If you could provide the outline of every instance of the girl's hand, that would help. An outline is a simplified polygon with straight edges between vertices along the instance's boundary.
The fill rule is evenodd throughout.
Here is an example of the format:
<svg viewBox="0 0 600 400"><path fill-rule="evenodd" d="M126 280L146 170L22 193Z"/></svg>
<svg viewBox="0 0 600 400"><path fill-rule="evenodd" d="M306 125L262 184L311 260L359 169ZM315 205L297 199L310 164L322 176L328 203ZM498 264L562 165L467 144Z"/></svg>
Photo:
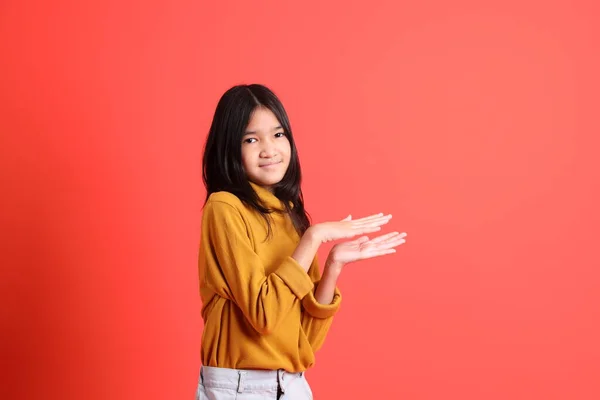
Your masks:
<svg viewBox="0 0 600 400"><path fill-rule="evenodd" d="M375 232L380 230L382 225L387 224L393 216L380 214L374 215L354 220L349 216L342 221L321 223L314 225L310 228L317 239L322 243L341 239L345 239L364 234Z"/></svg>
<svg viewBox="0 0 600 400"><path fill-rule="evenodd" d="M405 238L408 234L404 233L393 232L385 235L380 236L370 240L368 237L364 236L355 240L338 244L333 247L327 261L327 265L340 267L346 264L357 261L395 253L395 246L396 247L406 242Z"/></svg>

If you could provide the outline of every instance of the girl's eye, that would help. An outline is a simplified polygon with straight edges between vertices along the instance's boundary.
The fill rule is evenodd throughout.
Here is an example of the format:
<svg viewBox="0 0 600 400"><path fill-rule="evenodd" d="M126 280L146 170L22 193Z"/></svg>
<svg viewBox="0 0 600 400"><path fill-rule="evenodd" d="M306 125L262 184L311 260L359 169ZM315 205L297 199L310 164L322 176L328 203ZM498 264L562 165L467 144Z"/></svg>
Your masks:
<svg viewBox="0 0 600 400"><path fill-rule="evenodd" d="M276 136L277 138L285 136L286 135L282 132L279 132L275 134L275 138Z"/></svg>
<svg viewBox="0 0 600 400"><path fill-rule="evenodd" d="M245 143L252 143L257 140L254 138L247 138L249 139L245 139L244 142Z"/></svg>

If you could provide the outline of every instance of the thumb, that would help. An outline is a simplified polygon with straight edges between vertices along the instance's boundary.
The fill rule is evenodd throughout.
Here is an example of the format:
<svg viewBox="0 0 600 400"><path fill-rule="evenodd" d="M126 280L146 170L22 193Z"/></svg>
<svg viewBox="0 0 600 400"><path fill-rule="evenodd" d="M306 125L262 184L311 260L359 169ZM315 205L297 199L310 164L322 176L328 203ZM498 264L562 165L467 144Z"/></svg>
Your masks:
<svg viewBox="0 0 600 400"><path fill-rule="evenodd" d="M352 220L352 216L350 215L347 216L347 217L342 220L343 221L350 221Z"/></svg>

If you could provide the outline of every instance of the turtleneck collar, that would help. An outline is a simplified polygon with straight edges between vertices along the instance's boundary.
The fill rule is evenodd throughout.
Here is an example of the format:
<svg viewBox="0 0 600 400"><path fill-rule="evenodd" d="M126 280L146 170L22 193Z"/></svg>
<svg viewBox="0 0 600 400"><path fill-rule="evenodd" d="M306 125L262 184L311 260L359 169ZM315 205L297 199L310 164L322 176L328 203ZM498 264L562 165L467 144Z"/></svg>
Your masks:
<svg viewBox="0 0 600 400"><path fill-rule="evenodd" d="M281 211L285 210L283 202L278 198L270 191L267 189L252 182L249 182L251 186L257 194L262 203L268 208L274 210Z"/></svg>

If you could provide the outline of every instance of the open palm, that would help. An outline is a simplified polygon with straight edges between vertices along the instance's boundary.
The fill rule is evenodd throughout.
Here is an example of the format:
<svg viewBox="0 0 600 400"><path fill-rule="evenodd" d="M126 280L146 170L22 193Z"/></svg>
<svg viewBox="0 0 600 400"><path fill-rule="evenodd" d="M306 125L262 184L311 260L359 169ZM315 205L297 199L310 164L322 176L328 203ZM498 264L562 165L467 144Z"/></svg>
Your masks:
<svg viewBox="0 0 600 400"><path fill-rule="evenodd" d="M357 261L381 256L394 253L396 252L395 247L405 243L406 233L393 232L371 239L365 236L359 238L355 240L341 243L334 246L330 253L330 259L335 262L345 264Z"/></svg>

